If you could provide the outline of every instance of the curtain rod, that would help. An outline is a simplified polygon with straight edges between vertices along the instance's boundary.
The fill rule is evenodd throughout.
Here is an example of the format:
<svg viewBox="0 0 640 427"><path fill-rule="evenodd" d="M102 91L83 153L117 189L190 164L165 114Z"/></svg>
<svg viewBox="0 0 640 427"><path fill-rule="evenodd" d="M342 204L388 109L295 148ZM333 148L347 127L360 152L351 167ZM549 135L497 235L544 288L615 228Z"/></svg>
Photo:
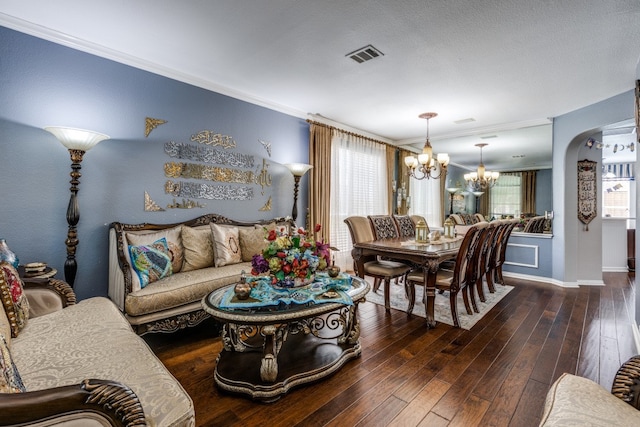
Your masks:
<svg viewBox="0 0 640 427"><path fill-rule="evenodd" d="M344 130L337 127L320 122L315 121L308 119L306 120L308 123L338 131L344 133L348 135L354 136L368 140L374 142L395 148L395 149L400 150L400 147L386 142L362 135L357 133Z"/></svg>

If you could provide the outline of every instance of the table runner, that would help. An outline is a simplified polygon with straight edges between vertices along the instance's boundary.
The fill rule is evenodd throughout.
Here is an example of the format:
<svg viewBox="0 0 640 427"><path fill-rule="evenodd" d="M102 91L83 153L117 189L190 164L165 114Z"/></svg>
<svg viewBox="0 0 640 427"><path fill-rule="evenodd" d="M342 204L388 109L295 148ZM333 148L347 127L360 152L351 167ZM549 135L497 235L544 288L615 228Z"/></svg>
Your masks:
<svg viewBox="0 0 640 427"><path fill-rule="evenodd" d="M286 288L282 289L271 286L269 278L265 277L247 277L247 281L253 285L248 299L240 300L235 296L233 285L225 292L220 302L220 309L235 309L250 308L271 307L280 305L303 304L338 303L349 305L354 304L347 292L351 288L352 276L342 273L336 278L331 278L325 273L316 273L314 282L306 286L298 288Z"/></svg>

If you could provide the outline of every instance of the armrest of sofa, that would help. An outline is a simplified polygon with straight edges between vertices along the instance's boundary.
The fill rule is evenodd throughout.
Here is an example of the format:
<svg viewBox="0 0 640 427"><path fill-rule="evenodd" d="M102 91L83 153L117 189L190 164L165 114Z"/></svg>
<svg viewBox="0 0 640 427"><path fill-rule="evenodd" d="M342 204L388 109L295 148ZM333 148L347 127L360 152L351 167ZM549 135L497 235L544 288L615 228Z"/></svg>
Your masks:
<svg viewBox="0 0 640 427"><path fill-rule="evenodd" d="M113 426L147 426L142 407L138 397L130 388L120 383L106 380L86 379L80 384L22 393L0 393L0 426L39 424L37 426L56 425L62 422L76 422L80 425L102 425L106 422Z"/></svg>
<svg viewBox="0 0 640 427"><path fill-rule="evenodd" d="M76 296L70 285L61 280L50 278L52 279L27 279L23 280L25 293L28 299L30 308L29 316L33 318L52 312L59 310L76 303Z"/></svg>

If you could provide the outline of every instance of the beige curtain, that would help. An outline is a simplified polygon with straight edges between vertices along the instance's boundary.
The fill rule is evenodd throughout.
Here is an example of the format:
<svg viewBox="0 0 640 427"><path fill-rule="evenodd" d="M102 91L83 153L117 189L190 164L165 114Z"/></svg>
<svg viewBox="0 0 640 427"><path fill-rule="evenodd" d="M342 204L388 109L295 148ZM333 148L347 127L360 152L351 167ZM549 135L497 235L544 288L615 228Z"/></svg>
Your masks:
<svg viewBox="0 0 640 427"><path fill-rule="evenodd" d="M389 214L393 214L395 210L394 209L395 204L394 195L395 188L393 188L392 183L396 168L396 151L395 147L388 145L386 147L386 158L387 176L388 196L387 211Z"/></svg>
<svg viewBox="0 0 640 427"><path fill-rule="evenodd" d="M307 227L312 229L317 223L322 225L321 235L328 242L330 234L330 202L329 198L331 185L331 148L332 128L311 122L310 130L309 163L314 167L310 170L309 185L309 223Z"/></svg>
<svg viewBox="0 0 640 427"><path fill-rule="evenodd" d="M488 188L481 197L480 195L479 206L479 213L483 215L489 221L490 201L491 192Z"/></svg>
<svg viewBox="0 0 640 427"><path fill-rule="evenodd" d="M530 171L523 171L521 174L521 212L525 214L531 213L532 214L536 214L536 181L537 171L534 170Z"/></svg>

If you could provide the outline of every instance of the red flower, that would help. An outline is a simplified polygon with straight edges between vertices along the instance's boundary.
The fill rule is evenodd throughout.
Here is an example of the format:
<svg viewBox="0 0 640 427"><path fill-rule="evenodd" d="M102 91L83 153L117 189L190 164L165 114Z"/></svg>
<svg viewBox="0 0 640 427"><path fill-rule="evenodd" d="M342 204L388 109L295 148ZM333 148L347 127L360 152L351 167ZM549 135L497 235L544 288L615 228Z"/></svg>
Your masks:
<svg viewBox="0 0 640 427"><path fill-rule="evenodd" d="M298 234L302 235L306 235L307 233L305 229L301 227L297 230Z"/></svg>
<svg viewBox="0 0 640 427"><path fill-rule="evenodd" d="M270 230L268 236L267 235L267 240L271 241L275 241L277 238L277 234L276 230Z"/></svg>
<svg viewBox="0 0 640 427"><path fill-rule="evenodd" d="M314 232L316 232L316 233L320 231L321 229L321 223L320 225L319 223L315 225Z"/></svg>
<svg viewBox="0 0 640 427"><path fill-rule="evenodd" d="M284 258L288 255L284 252L280 251L275 254L280 258Z"/></svg>

